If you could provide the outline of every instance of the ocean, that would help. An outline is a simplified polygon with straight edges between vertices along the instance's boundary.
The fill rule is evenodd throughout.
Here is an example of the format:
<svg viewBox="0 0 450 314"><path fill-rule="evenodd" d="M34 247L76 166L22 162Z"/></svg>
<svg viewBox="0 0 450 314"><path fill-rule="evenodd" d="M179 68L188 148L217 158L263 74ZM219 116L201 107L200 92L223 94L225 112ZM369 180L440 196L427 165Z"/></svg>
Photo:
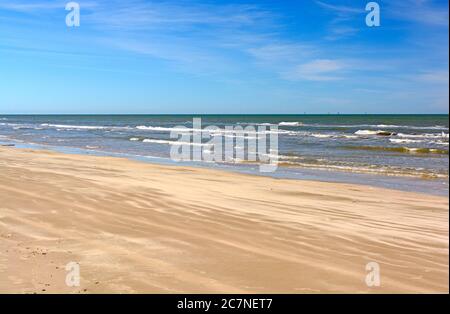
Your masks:
<svg viewBox="0 0 450 314"><path fill-rule="evenodd" d="M218 168L223 170L294 179L302 179L365 184L411 191L443 195L448 195L449 143L449 115L2 115L0 119L0 144L49 149L71 153L120 156L150 162L168 164L176 163L170 158L170 150L174 140L170 136L170 131L180 127L192 128L193 117L202 118L202 126L214 125L223 128L227 126L277 126L279 165L274 173L261 174L255 163L247 163L236 160L219 163L195 161L181 163L194 166Z"/></svg>

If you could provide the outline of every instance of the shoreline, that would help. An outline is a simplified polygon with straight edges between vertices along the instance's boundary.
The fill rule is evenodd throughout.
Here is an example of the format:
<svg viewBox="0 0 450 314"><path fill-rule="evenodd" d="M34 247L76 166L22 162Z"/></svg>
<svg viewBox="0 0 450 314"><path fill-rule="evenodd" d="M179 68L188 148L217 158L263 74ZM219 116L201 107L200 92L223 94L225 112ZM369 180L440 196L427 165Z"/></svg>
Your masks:
<svg viewBox="0 0 450 314"><path fill-rule="evenodd" d="M362 185L273 178L183 165L161 165L136 161L123 158L65 154L52 151L0 147L0 194L3 198L0 213L0 275L7 280L0 282L0 292L44 293L48 292L85 293L115 292L120 293L149 292L172 293L220 292L281 293L357 292L366 293L393 292L448 292L448 197L386 189ZM65 286L65 265L71 261L79 262L81 269L81 286L76 288ZM377 261L381 268L381 287L369 288L365 283L366 263Z"/></svg>
<svg viewBox="0 0 450 314"><path fill-rule="evenodd" d="M234 164L230 167L227 163L221 164L214 168L203 162L175 162L165 157L145 156L116 152L102 151L89 148L85 148L66 146L58 146L35 143L29 143L11 139L7 139L7 144L1 144L0 147L13 147L19 149L30 149L40 151L50 151L59 153L86 156L121 158L151 164L167 166L184 167L191 167L238 174L261 176L278 179L301 181L307 181L342 184L353 184L392 190L418 193L437 196L447 196L449 191L448 179L440 178L426 178L411 176L392 175L376 173L366 173L350 171L344 171L326 169L278 166L277 172L271 173L261 173L256 170L245 167L249 164Z"/></svg>

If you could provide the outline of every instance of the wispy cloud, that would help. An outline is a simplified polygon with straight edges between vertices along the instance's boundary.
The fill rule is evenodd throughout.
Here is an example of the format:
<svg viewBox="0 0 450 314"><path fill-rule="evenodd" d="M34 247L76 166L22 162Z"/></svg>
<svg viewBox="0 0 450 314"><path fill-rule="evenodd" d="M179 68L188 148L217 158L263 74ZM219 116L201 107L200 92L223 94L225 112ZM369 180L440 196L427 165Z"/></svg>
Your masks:
<svg viewBox="0 0 450 314"><path fill-rule="evenodd" d="M235 28L244 27L252 27L260 25L270 18L270 14L254 5L205 4L201 4L192 2L181 2L177 1L169 2L163 2L135 0L129 1L109 1L100 5L105 9L100 9L90 12L85 18L87 22L94 24L100 27L114 28L124 30L140 30L161 28L165 31L180 31L186 29L194 29L197 27Z"/></svg>
<svg viewBox="0 0 450 314"><path fill-rule="evenodd" d="M265 45L273 41L271 33L278 27L274 14L256 5L201 2L188 0L158 1L130 0L131 1L105 0L87 1L79 0L80 5L83 37L82 42L90 38L92 43L110 50L136 54L165 61L175 68L195 74L216 73L220 70L226 72L238 68L236 58L227 56L231 53L249 57L248 48ZM21 0L5 3L0 1L0 19L2 10L29 14L34 16L52 14L63 20L66 1L58 0L44 0L31 3ZM63 38L55 38L54 44L65 41ZM47 22L34 18L30 20L42 23Z"/></svg>
<svg viewBox="0 0 450 314"><path fill-rule="evenodd" d="M348 92L348 99L377 91L387 93L396 90L403 92L406 99L411 91L423 86L423 95L446 95L441 90L448 86L448 48L442 34L448 36L448 4L429 0L380 0L383 27L369 29L364 26L366 1L319 0L298 4L267 4L263 2L252 4L190 0L128 0L80 0L82 26L78 29L66 29L64 23L66 1L52 0L29 1L23 0L0 1L0 17L3 26L0 30L1 52L8 57L24 60L35 58L59 66L68 64L88 70L97 68L115 71L140 71L150 73L156 69L169 80L182 72L196 78L208 76L202 83L237 81L240 89L253 93L267 86L282 91L280 97L296 99L295 93L307 82L314 82L313 89L324 84L327 91ZM313 95L313 99L325 98L330 95ZM109 60L102 60L102 56L114 56ZM84 64L80 60L81 55L86 56ZM311 91L304 89L305 95Z"/></svg>
<svg viewBox="0 0 450 314"><path fill-rule="evenodd" d="M216 75L220 73L223 75L228 72L231 72L237 68L234 63L220 54L214 53L203 47L190 46L188 43L179 41L179 39L174 39L171 41L165 39L161 40L156 38L154 41L141 41L133 39L121 38L104 38L99 41L110 47L145 57L155 58L163 61L169 64L176 71L186 72L197 75Z"/></svg>
<svg viewBox="0 0 450 314"><path fill-rule="evenodd" d="M30 3L29 1L25 2L21 1L11 2L13 1L5 2L0 2L0 10L5 10L18 12L23 13L32 13L48 11L60 10L64 10L66 5L70 1L56 0L54 1L34 1ZM84 1L80 0L76 2L79 2L83 8L93 8L97 6L97 3L92 1Z"/></svg>
<svg viewBox="0 0 450 314"><path fill-rule="evenodd" d="M387 18L425 24L443 26L448 26L449 15L448 12L448 4L431 0L390 0L388 1L379 1L382 16ZM346 5L337 5L322 1L316 1L316 4L328 11L334 13L336 17L333 22L341 21L350 19L355 16L367 14L365 10L365 2L356 1L359 5L354 5L350 6Z"/></svg>
<svg viewBox="0 0 450 314"><path fill-rule="evenodd" d="M359 33L360 29L354 26L348 24L357 18L363 19L365 12L365 6L354 6L336 5L328 3L321 1L314 1L319 7L332 14L333 14L333 18L329 21L328 26L328 35L324 36L326 40L330 40L332 41L350 37Z"/></svg>
<svg viewBox="0 0 450 314"><path fill-rule="evenodd" d="M418 23L437 26L447 26L448 28L449 23L448 2L438 4L434 1L428 0L397 0L386 2L387 13L389 17L401 20Z"/></svg>
<svg viewBox="0 0 450 314"><path fill-rule="evenodd" d="M256 59L259 63L264 64L268 64L275 65L281 63L285 64L294 62L298 62L300 60L312 55L315 52L317 52L317 48L313 44L299 43L266 43L268 44L261 45L247 49L247 52Z"/></svg>
<svg viewBox="0 0 450 314"><path fill-rule="evenodd" d="M292 80L298 80L321 81L331 81L343 79L339 75L339 71L343 70L347 66L342 62L337 60L321 59L317 59L304 64L299 65L294 68L290 71L284 74L286 78Z"/></svg>
<svg viewBox="0 0 450 314"><path fill-rule="evenodd" d="M358 33L360 30L360 28L342 25L334 25L334 24L329 27L329 34L324 38L327 40L331 40L331 41L349 37L354 35Z"/></svg>
<svg viewBox="0 0 450 314"><path fill-rule="evenodd" d="M316 1L317 4L323 8L332 11L341 15L356 14L364 13L365 9L363 8L356 7L352 6L336 5L327 3L320 1Z"/></svg>
<svg viewBox="0 0 450 314"><path fill-rule="evenodd" d="M22 2L17 3L13 2L1 2L0 5L0 10L6 10L29 13L30 12L46 10L51 10L64 8L65 6L64 2L60 1L56 2L52 1L53 2L34 2L36 3Z"/></svg>
<svg viewBox="0 0 450 314"><path fill-rule="evenodd" d="M237 54L241 56L252 56L248 49L273 42L271 32L278 27L274 14L255 5L238 4L202 3L191 1L173 1L169 2L134 0L124 2L114 0L106 2L99 3L99 8L84 14L82 19L84 24L98 32L108 34L99 40L111 48L172 62L174 66L192 73L203 74L207 72L216 73L220 70L227 72L238 68L236 58L230 58L228 54Z"/></svg>
<svg viewBox="0 0 450 314"><path fill-rule="evenodd" d="M447 70L440 70L436 71L432 71L419 74L417 78L422 81L430 83L434 83L449 84L449 71Z"/></svg>

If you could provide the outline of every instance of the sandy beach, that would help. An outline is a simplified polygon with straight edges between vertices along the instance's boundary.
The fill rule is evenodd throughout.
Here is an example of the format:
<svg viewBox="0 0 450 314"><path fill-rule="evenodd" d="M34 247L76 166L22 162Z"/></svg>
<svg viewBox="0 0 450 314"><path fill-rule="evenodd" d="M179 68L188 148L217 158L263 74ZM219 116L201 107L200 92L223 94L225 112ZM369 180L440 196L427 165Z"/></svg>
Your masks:
<svg viewBox="0 0 450 314"><path fill-rule="evenodd" d="M399 293L448 293L449 289L449 203L448 198L357 185L278 179L179 166L163 166L116 158L65 154L8 147L0 147L0 293L315 293L355 292L360 293L394 292ZM68 262L80 263L81 286L69 287L65 283L67 272L65 267ZM368 287L365 282L369 261L380 264L381 287Z"/></svg>

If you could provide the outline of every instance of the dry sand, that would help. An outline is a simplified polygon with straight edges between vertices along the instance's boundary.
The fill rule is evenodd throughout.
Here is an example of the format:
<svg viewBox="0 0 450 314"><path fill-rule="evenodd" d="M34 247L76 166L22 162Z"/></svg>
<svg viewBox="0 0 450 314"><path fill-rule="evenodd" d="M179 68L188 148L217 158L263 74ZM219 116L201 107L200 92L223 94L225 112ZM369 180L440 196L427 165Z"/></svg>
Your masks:
<svg viewBox="0 0 450 314"><path fill-rule="evenodd" d="M449 268L448 198L355 185L277 179L186 167L152 165L118 158L84 156L2 147L0 151L0 292L5 293L134 293L138 292L157 293L246 293L391 292L449 292ZM66 272L65 265L71 261L78 262L81 268L81 287L69 287L65 285ZM379 263L381 270L381 287L369 287L365 284L366 264L373 261Z"/></svg>

